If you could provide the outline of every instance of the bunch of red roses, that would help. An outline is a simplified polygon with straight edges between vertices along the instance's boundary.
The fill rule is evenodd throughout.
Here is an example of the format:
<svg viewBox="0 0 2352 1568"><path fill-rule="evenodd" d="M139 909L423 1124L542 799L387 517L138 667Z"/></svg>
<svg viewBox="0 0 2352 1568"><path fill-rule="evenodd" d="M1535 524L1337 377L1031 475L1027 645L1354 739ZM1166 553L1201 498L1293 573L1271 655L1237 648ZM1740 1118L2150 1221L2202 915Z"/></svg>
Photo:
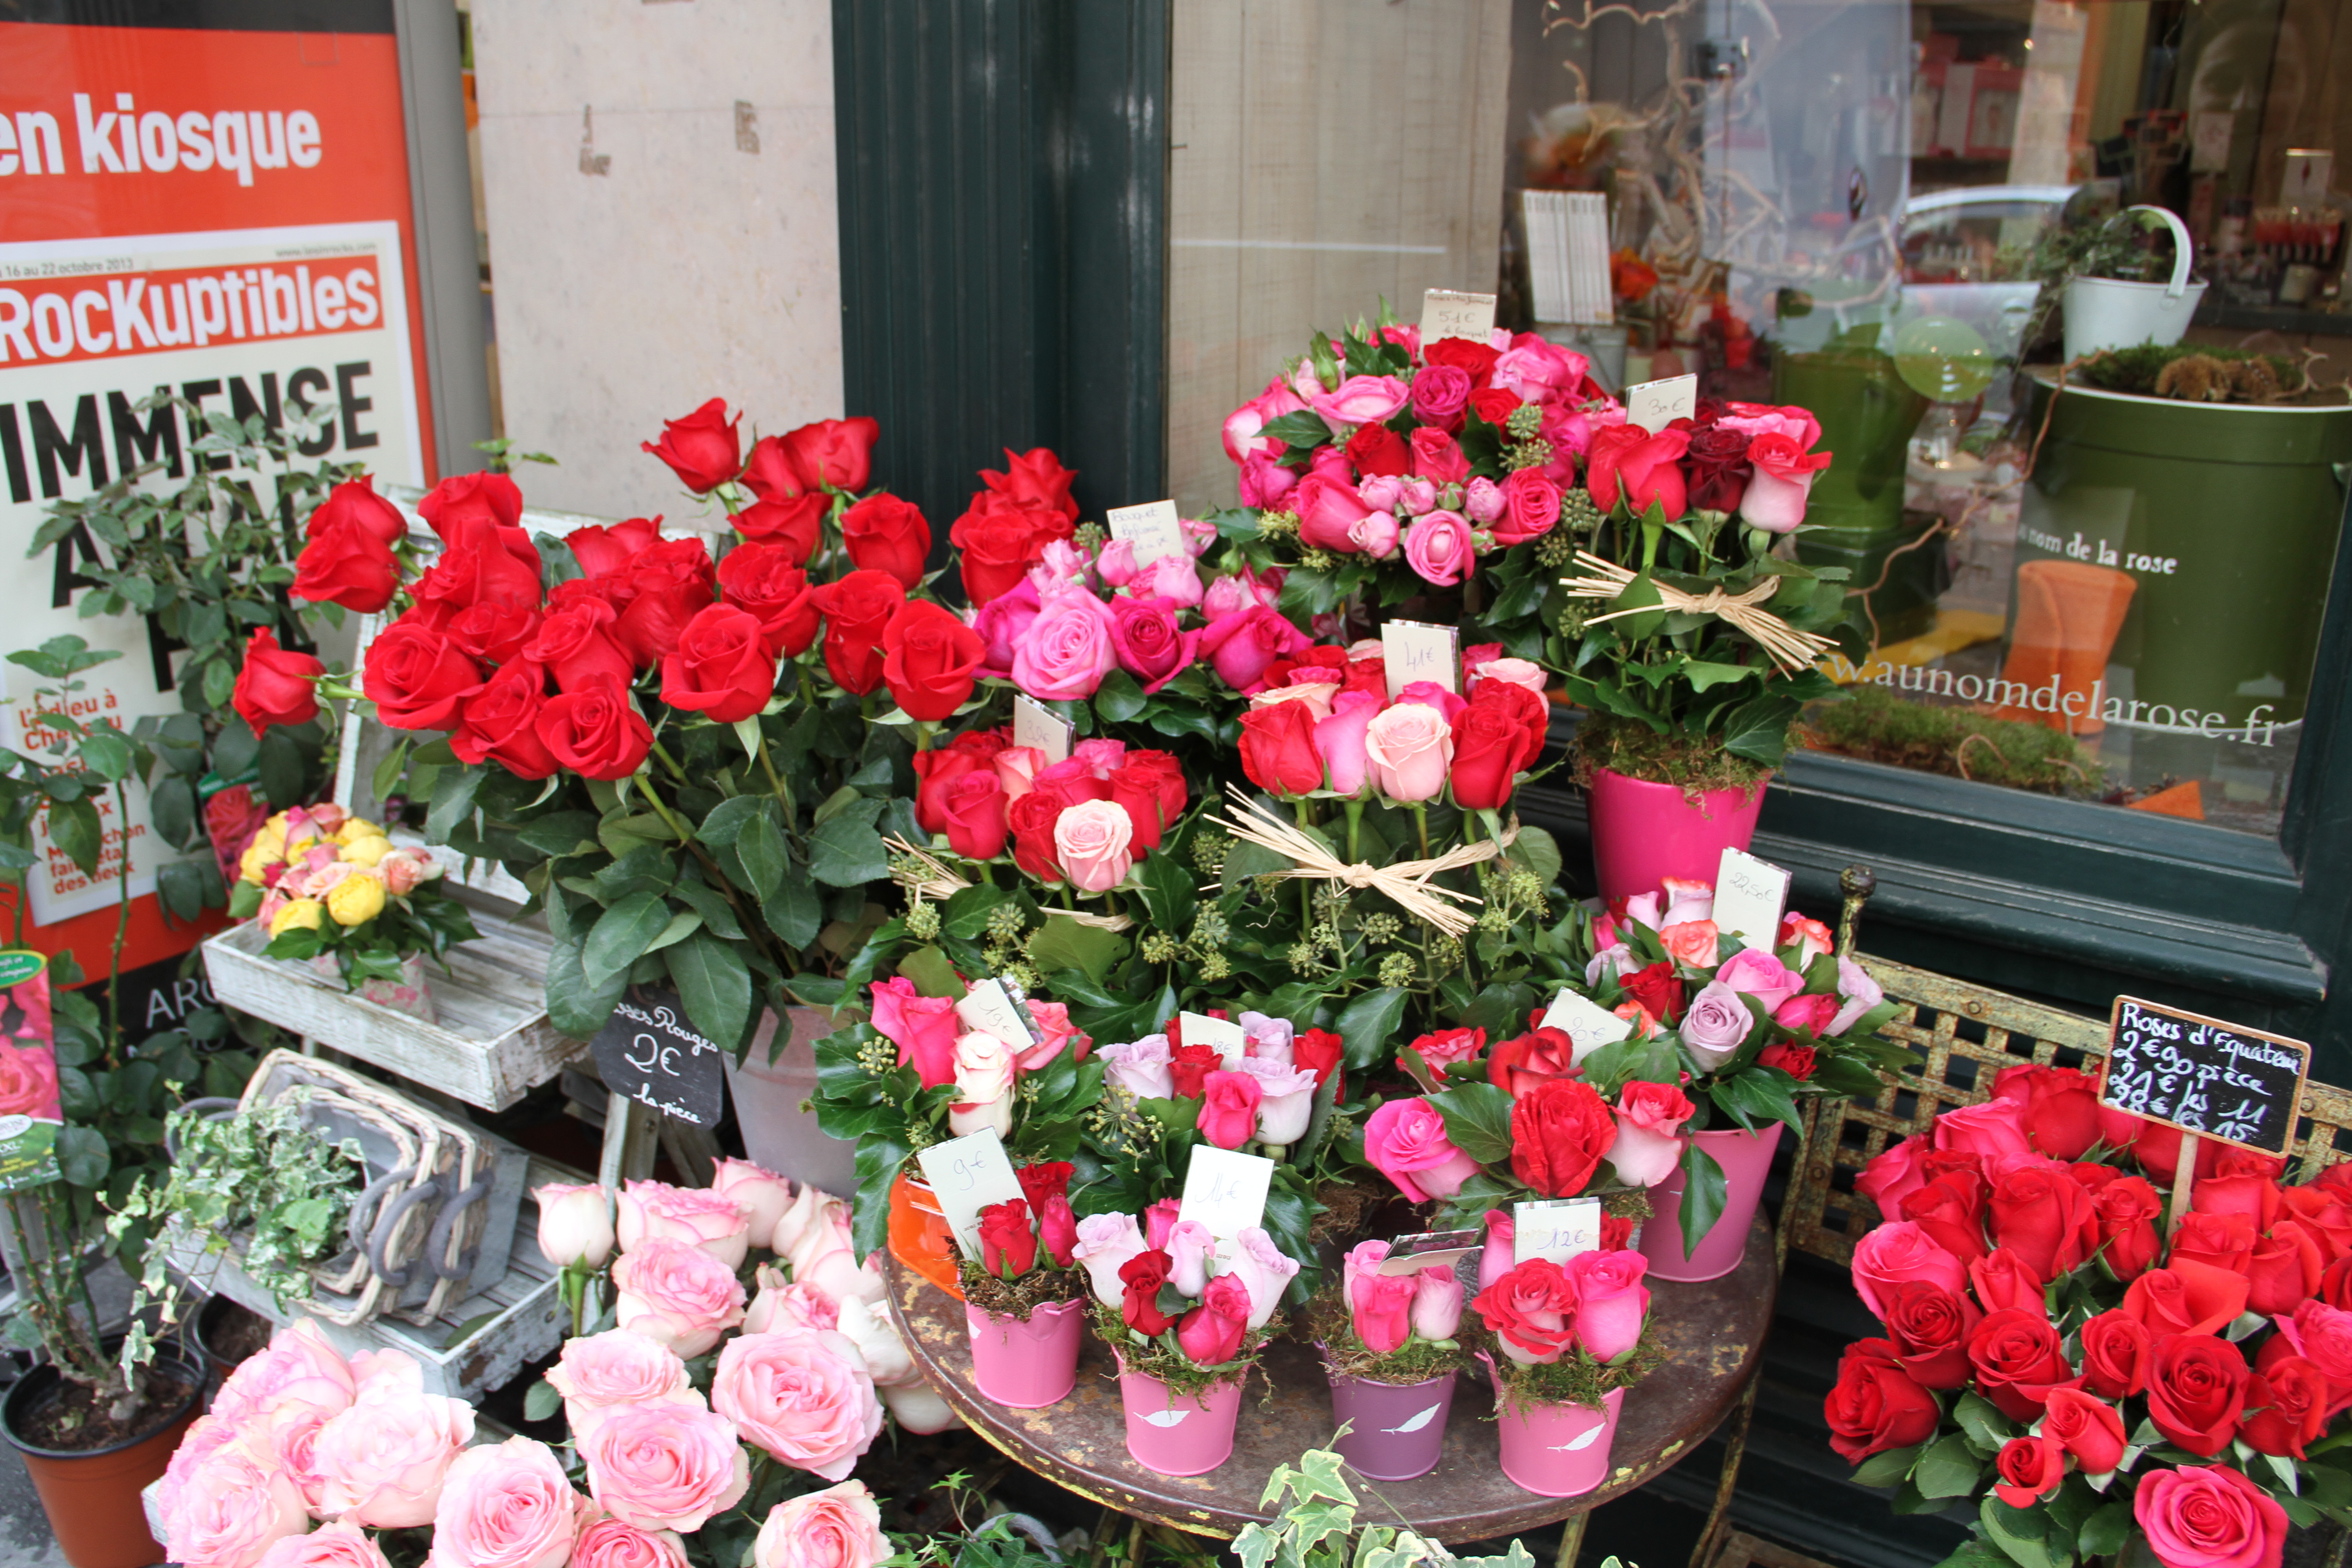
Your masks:
<svg viewBox="0 0 2352 1568"><path fill-rule="evenodd" d="M2165 1568L2276 1568L2287 1521L2352 1520L2352 1475L2326 1447L2352 1391L2352 1166L2332 1165L2306 1184L2283 1185L2284 1161L2200 1142L2190 1209L2168 1236L2163 1192L2181 1157L2178 1131L2101 1106L2091 1072L2021 1063L1997 1075L1991 1100L1943 1112L1931 1129L1880 1154L1856 1184L1887 1217L1856 1247L1854 1287L1887 1332L1849 1346L1826 1408L1834 1445L1873 1485L1904 1483L1927 1498L1967 1498L1990 1489L1980 1512L1987 1539L2028 1563L2044 1535L2091 1554L2119 1543L2126 1519L2137 1522Z"/></svg>
<svg viewBox="0 0 2352 1568"><path fill-rule="evenodd" d="M1025 1195L982 1207L979 1217L980 1270L992 1278L1010 1281L1043 1267L1065 1270L1073 1268L1077 1223L1066 1194L1074 1166L1067 1162L1044 1162L1024 1165L1015 1172Z"/></svg>
<svg viewBox="0 0 2352 1568"><path fill-rule="evenodd" d="M1049 886L1066 883L1077 891L1102 894L1125 883L1134 865L1158 847L1187 811L1189 794L1181 763L1169 752L1129 747L1116 739L1096 738L1077 742L1068 758L1051 763L1038 748L1014 746L1007 727L961 732L945 745L915 756L917 823L926 833L944 837L952 854L970 862L1001 859L1010 845L1014 866Z"/></svg>
<svg viewBox="0 0 2352 1568"><path fill-rule="evenodd" d="M1752 527L1771 534L1791 532L1804 518L1811 488L1833 455L1811 450L1822 436L1818 420L1804 407L1705 400L1691 417L1675 419L1656 433L1622 422L1596 430L1586 452L1586 491L1601 512L1612 511L1622 499L1635 516L1655 504L1669 521L1698 510L1737 515Z"/></svg>

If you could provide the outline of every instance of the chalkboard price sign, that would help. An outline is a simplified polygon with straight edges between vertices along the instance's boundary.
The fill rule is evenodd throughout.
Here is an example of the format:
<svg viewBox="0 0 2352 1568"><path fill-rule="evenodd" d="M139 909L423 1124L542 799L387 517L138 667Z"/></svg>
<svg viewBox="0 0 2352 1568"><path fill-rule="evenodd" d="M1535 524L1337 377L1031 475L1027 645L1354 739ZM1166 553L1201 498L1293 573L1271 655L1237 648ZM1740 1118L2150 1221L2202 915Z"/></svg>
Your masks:
<svg viewBox="0 0 2352 1568"><path fill-rule="evenodd" d="M2197 1134L2276 1156L2289 1152L2311 1049L2303 1042L2123 996L2114 1003L2106 1077L2101 1093L2101 1103Z"/></svg>
<svg viewBox="0 0 2352 1568"><path fill-rule="evenodd" d="M700 1126L714 1126L722 1115L724 1093L720 1048L693 1028L676 993L650 988L633 988L615 1006L606 1025L593 1040L592 1048L600 1074L607 1088L649 1108Z"/></svg>

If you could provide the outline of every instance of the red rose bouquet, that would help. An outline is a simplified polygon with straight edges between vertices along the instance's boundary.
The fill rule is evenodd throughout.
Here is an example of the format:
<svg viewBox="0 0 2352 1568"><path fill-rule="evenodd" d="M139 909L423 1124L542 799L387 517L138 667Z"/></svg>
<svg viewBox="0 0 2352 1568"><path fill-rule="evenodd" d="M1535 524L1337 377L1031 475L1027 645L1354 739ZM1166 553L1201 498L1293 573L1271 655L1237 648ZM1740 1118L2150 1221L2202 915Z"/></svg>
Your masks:
<svg viewBox="0 0 2352 1568"><path fill-rule="evenodd" d="M1886 1332L1849 1345L1825 1410L1833 1445L1866 1484L1900 1487L1896 1507L1933 1508L1978 1498L1979 1548L2035 1567L2116 1552L2136 1526L2164 1568L2277 1568L2288 1523L2352 1522L2352 1474L2340 1460L2352 1374L2352 1167L2334 1164L2305 1184L2283 1184L2284 1161L2200 1141L2189 1209L2168 1230L2166 1193L2181 1156L2178 1131L2102 1107L2091 1072L2021 1063L1997 1074L1991 1100L1942 1112L1928 1131L1885 1150L1856 1183L1885 1217L1854 1251L1854 1288Z"/></svg>
<svg viewBox="0 0 2352 1568"><path fill-rule="evenodd" d="M1027 1321L1034 1307L1085 1295L1087 1280L1074 1260L1077 1222L1066 1194L1072 1169L1068 1162L1045 1162L1022 1166L1016 1173L1024 1189L1024 1197L987 1205L979 1212L979 1258L966 1258L961 1262L965 1300L984 1311Z"/></svg>

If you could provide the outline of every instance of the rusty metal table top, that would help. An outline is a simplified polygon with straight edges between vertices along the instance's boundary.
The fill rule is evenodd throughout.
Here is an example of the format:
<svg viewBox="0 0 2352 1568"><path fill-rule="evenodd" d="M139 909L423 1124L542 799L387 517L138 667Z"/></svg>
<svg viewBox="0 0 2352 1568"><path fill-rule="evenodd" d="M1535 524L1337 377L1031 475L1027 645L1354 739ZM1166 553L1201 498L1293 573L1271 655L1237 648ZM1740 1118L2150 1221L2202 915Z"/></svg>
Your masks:
<svg viewBox="0 0 2352 1568"><path fill-rule="evenodd" d="M897 1321L916 1362L971 1427L1016 1462L1073 1491L1129 1514L1192 1532L1230 1538L1245 1523L1271 1517L1258 1503L1270 1470L1330 1441L1334 1429L1327 1382L1313 1347L1286 1339L1268 1345L1264 1361L1275 1392L1255 1375L1246 1387L1233 1457L1215 1471L1196 1478L1168 1478L1139 1467L1126 1452L1124 1418L1110 1351L1090 1331L1085 1336L1076 1390L1059 1405L1042 1410L1011 1410L982 1398L972 1382L971 1349L961 1303L890 1258L885 1268ZM1522 1490L1501 1472L1489 1385L1482 1376L1465 1375L1457 1390L1441 1460L1432 1473L1409 1482L1357 1482L1365 1523L1392 1522L1391 1508L1423 1534L1449 1543L1508 1536L1588 1511L1654 1479L1696 1447L1727 1413L1754 1369L1777 1293L1771 1233L1759 1214L1739 1268L1717 1281L1654 1284L1652 1329L1668 1352L1664 1365L1627 1393L1612 1449L1613 1470L1606 1486L1579 1498L1551 1499Z"/></svg>

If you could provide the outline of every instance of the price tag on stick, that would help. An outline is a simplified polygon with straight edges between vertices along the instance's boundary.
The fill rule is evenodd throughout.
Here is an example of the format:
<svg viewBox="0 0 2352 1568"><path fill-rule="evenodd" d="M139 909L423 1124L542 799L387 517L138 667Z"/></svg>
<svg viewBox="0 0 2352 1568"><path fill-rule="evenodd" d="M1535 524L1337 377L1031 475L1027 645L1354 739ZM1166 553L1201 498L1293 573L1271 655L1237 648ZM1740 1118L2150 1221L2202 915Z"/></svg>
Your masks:
<svg viewBox="0 0 2352 1568"><path fill-rule="evenodd" d="M1656 435L1677 418L1695 418L1697 397L1697 378L1695 374L1631 385L1625 391L1626 421Z"/></svg>
<svg viewBox="0 0 2352 1568"><path fill-rule="evenodd" d="M1572 1064L1580 1066L1587 1056L1601 1047L1622 1040L1633 1031L1633 1021L1619 1016L1572 989L1562 988L1541 1019L1541 1026L1559 1029L1568 1034L1572 1041Z"/></svg>
<svg viewBox="0 0 2352 1568"><path fill-rule="evenodd" d="M1002 980L992 978L974 984L953 1009L966 1029L989 1034L1015 1051L1026 1050L1039 1042L1026 1009L1013 1000Z"/></svg>
<svg viewBox="0 0 2352 1568"><path fill-rule="evenodd" d="M2277 1157L2289 1152L2309 1067L2310 1047L2305 1042L2119 994L2111 1013L2109 1053L2100 1093L2101 1104L2179 1129L2183 1134L2168 1222L2175 1226L2189 1205L2198 1139L2210 1138Z"/></svg>
<svg viewBox="0 0 2352 1568"><path fill-rule="evenodd" d="M1721 855L1714 895L1712 918L1720 933L1738 937L1748 947L1769 952L1774 947L1792 874L1736 848L1727 847Z"/></svg>
<svg viewBox="0 0 2352 1568"><path fill-rule="evenodd" d="M996 1131L991 1129L933 1144L917 1152L916 1157L963 1253L969 1258L979 1258L978 1226L981 1210L996 1204L1024 1198L1024 1194Z"/></svg>
<svg viewBox="0 0 2352 1568"><path fill-rule="evenodd" d="M1188 1046L1207 1046L1218 1051L1222 1058L1230 1061L1244 1055L1246 1049L1246 1034L1239 1023L1187 1011L1179 1015L1179 1028L1182 1044Z"/></svg>
<svg viewBox="0 0 2352 1568"><path fill-rule="evenodd" d="M1109 510L1106 514L1112 538L1129 541L1135 563L1139 568L1165 556L1186 556L1190 553L1174 501L1163 500Z"/></svg>
<svg viewBox="0 0 2352 1568"><path fill-rule="evenodd" d="M1068 759L1074 744L1075 728L1072 722L1024 693L1014 693L1013 707L1013 745L1034 748L1045 753L1049 765Z"/></svg>
<svg viewBox="0 0 2352 1568"><path fill-rule="evenodd" d="M1418 681L1431 681L1457 695L1460 689L1458 632L1455 627L1392 620L1381 627L1386 682L1390 700L1394 701L1406 685Z"/></svg>
<svg viewBox="0 0 2352 1568"><path fill-rule="evenodd" d="M1460 337L1484 343L1489 342L1496 311L1496 295L1431 289L1426 290L1419 333L1423 347L1447 337Z"/></svg>
<svg viewBox="0 0 2352 1568"><path fill-rule="evenodd" d="M714 1126L720 1119L724 1094L720 1047L694 1030L676 993L639 986L624 996L591 1044L599 1072L607 1088L649 1108L703 1127Z"/></svg>
<svg viewBox="0 0 2352 1568"><path fill-rule="evenodd" d="M1565 1200L1514 1204L1514 1264L1542 1258L1563 1265L1580 1253L1595 1250L1600 1244L1601 1213L1597 1196Z"/></svg>
<svg viewBox="0 0 2352 1568"><path fill-rule="evenodd" d="M1180 1205L1179 1221L1198 1221L1222 1242L1232 1242L1242 1230L1261 1225L1274 1170L1273 1161L1202 1143L1192 1151Z"/></svg>

